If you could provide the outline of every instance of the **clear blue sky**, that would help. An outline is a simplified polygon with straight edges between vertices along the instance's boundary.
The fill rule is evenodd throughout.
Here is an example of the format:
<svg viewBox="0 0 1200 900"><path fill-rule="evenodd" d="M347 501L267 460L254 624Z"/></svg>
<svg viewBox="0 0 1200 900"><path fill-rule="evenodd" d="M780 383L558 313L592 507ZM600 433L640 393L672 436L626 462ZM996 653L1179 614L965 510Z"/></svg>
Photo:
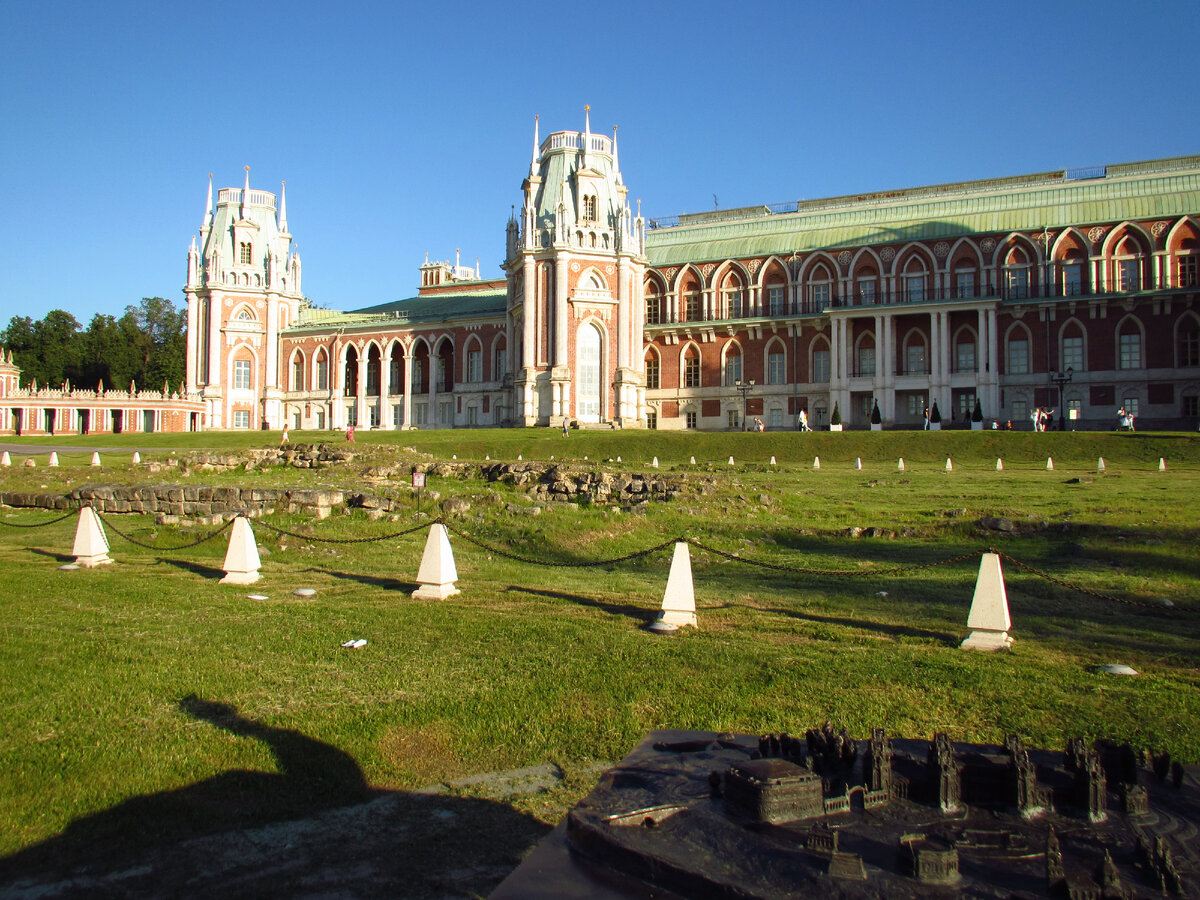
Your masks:
<svg viewBox="0 0 1200 900"><path fill-rule="evenodd" d="M163 296L181 306L188 243L200 225L209 171L217 187L240 186L248 163L252 187L273 190L287 180L289 225L304 258L305 293L324 307L351 309L414 295L423 256L481 261L484 276L499 276L505 224L530 160L533 114L540 114L542 132L581 128L586 103L596 132L618 124L624 181L649 216L727 207L1199 153L1200 107L1194 88L1200 2L982 2L773 2L456 3L92 2L0 3L0 321L65 308L85 326L96 312L118 315L145 296Z"/></svg>

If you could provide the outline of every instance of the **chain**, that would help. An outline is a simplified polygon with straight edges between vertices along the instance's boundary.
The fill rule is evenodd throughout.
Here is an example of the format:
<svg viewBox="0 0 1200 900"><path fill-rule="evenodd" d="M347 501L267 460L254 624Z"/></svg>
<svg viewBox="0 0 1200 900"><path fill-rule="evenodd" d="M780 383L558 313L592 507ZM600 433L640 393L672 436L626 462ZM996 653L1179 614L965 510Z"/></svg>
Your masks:
<svg viewBox="0 0 1200 900"><path fill-rule="evenodd" d="M689 544L699 549L729 560L776 571L800 574L836 577L890 576L940 566L954 564L979 555L983 551L972 551L955 557L924 563L880 569L832 570L790 566L755 560L711 547L689 538L680 538Z"/></svg>
<svg viewBox="0 0 1200 900"><path fill-rule="evenodd" d="M24 524L8 522L0 520L0 525L16 528L38 528L56 524L72 517L78 515L79 510L73 510L65 515L50 521L31 524Z"/></svg>
<svg viewBox="0 0 1200 900"><path fill-rule="evenodd" d="M1156 605L1147 602L1111 596L1059 578L1020 561L1000 551L989 548L989 552L995 553L1004 560L1026 571L1061 587L1103 600L1143 608L1159 609Z"/></svg>
<svg viewBox="0 0 1200 900"><path fill-rule="evenodd" d="M406 530L377 536L352 539L323 538L310 535L306 535L280 528L260 519L258 524L275 533L295 538L299 540L335 544L362 544L398 538L429 527L431 523L423 523Z"/></svg>
<svg viewBox="0 0 1200 900"><path fill-rule="evenodd" d="M667 541L656 546L611 559L583 562L561 562L525 557L486 544L467 534L447 525L440 518L436 524L443 524L450 533L485 551L514 561L537 565L571 568L603 567L648 556L666 549L685 538L680 538Z"/></svg>
<svg viewBox="0 0 1200 900"><path fill-rule="evenodd" d="M235 519L231 519L220 528L208 535L191 542L171 547L163 547L150 544L140 541L124 533L111 524L111 521L100 518L106 529L111 530L120 537L136 546L155 551L174 551L192 548L215 538L231 528L234 523Z"/></svg>

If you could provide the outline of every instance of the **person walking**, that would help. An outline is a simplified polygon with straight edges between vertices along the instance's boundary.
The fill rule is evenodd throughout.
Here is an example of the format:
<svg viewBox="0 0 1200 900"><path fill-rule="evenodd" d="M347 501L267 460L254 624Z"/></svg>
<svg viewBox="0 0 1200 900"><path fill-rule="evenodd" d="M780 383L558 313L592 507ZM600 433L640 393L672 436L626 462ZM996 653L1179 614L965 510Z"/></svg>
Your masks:
<svg viewBox="0 0 1200 900"><path fill-rule="evenodd" d="M287 446L289 442L289 431L286 425L283 428L280 445L281 449L282 448Z"/></svg>
<svg viewBox="0 0 1200 900"><path fill-rule="evenodd" d="M569 437L568 423L565 417L562 422L562 434L564 438Z"/></svg>

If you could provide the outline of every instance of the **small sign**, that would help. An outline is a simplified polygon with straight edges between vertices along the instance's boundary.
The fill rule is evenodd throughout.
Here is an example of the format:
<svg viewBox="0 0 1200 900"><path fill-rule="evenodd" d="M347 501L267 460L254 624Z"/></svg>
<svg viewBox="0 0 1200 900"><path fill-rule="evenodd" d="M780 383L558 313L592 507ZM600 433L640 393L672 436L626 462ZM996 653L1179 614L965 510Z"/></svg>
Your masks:
<svg viewBox="0 0 1200 900"><path fill-rule="evenodd" d="M1071 408L1068 412L1068 416L1070 420L1074 421L1078 420L1079 416L1079 410L1075 408Z"/></svg>
<svg viewBox="0 0 1200 900"><path fill-rule="evenodd" d="M412 472L412 488L424 488L426 483L426 473L422 472Z"/></svg>

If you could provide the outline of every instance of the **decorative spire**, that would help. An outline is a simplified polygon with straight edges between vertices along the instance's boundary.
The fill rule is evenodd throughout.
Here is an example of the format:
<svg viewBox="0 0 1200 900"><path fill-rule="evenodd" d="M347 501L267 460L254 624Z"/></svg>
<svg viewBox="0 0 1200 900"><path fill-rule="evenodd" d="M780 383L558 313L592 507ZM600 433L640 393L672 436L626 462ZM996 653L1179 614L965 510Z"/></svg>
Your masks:
<svg viewBox="0 0 1200 900"><path fill-rule="evenodd" d="M475 275L476 280L479 280L481 276L480 257L477 256L476 260Z"/></svg>
<svg viewBox="0 0 1200 900"><path fill-rule="evenodd" d="M278 219L278 230L284 233L288 232L286 209L286 181L281 181L281 192Z"/></svg>
<svg viewBox="0 0 1200 900"><path fill-rule="evenodd" d="M533 141L532 157L530 171L530 177L536 176L538 170L540 145L539 136L539 116L535 114L535 123Z"/></svg>
<svg viewBox="0 0 1200 900"><path fill-rule="evenodd" d="M613 130L612 147L613 167L617 185L623 184L619 165L617 134L617 124L613 124Z"/></svg>
<svg viewBox="0 0 1200 900"><path fill-rule="evenodd" d="M211 227L213 218L213 173L210 171L205 211L202 221L202 230L206 230Z"/></svg>
<svg viewBox="0 0 1200 900"><path fill-rule="evenodd" d="M249 183L249 177L250 165L245 165L245 181L241 199L241 206L240 217L244 219L246 207L248 200L248 196L250 188Z"/></svg>
<svg viewBox="0 0 1200 900"><path fill-rule="evenodd" d="M588 158L590 143L590 105L585 105L585 128L583 140L583 166L587 167L589 163Z"/></svg>

